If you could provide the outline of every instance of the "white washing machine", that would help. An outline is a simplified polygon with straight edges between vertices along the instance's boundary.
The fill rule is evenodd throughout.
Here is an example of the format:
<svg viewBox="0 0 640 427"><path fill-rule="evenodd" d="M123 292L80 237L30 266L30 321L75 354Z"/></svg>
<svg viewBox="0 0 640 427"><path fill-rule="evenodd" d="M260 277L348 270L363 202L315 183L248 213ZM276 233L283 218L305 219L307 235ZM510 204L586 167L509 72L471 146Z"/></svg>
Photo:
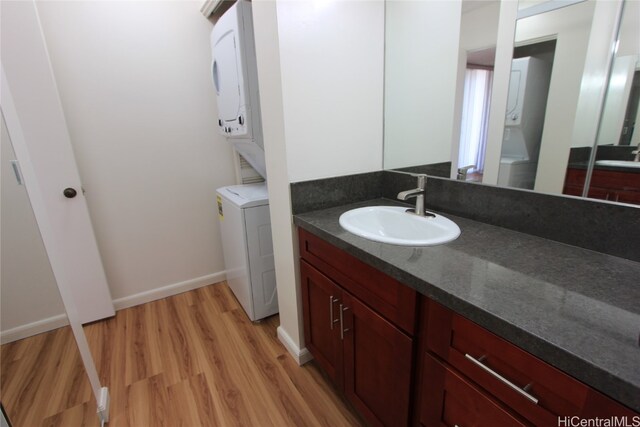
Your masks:
<svg viewBox="0 0 640 427"><path fill-rule="evenodd" d="M516 157L501 157L498 179L498 185L502 187L507 187L527 189L533 190L534 188L537 169L537 162Z"/></svg>
<svg viewBox="0 0 640 427"><path fill-rule="evenodd" d="M219 188L217 192L218 213L222 239L227 281L237 299L252 322L278 313L278 305L268 196L266 182L258 184L237 185Z"/></svg>

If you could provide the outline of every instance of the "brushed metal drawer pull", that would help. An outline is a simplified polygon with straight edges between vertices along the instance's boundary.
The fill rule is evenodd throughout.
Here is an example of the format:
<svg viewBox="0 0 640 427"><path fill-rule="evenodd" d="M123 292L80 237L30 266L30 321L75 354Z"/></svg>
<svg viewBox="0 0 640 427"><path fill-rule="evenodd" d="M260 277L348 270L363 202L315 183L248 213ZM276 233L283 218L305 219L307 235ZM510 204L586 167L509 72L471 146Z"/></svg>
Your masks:
<svg viewBox="0 0 640 427"><path fill-rule="evenodd" d="M340 320L334 319L333 307L334 303L339 301L339 299L338 298L334 298L332 294L329 299L330 319L330 329L333 330L334 328L334 323L336 323Z"/></svg>
<svg viewBox="0 0 640 427"><path fill-rule="evenodd" d="M468 354L465 354L465 357L478 366L507 385L508 386L522 395L534 403L538 405L538 399L531 395L526 390L519 387L507 379L490 368L481 361L486 357L484 356L480 357L479 360ZM524 388L530 388L531 384L529 384Z"/></svg>
<svg viewBox="0 0 640 427"><path fill-rule="evenodd" d="M348 307L343 307L342 303L339 306L339 312L340 330L340 334L341 340L344 340L344 332L346 332L350 330L344 328L343 312L349 309Z"/></svg>

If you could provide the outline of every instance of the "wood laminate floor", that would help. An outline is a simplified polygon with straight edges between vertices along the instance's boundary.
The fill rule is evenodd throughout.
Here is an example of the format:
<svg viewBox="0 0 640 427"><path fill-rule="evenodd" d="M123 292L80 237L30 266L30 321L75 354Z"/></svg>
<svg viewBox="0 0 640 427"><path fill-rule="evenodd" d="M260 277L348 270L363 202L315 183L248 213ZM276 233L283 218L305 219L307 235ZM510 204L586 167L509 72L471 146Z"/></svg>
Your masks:
<svg viewBox="0 0 640 427"><path fill-rule="evenodd" d="M278 341L275 331L279 323L277 315L257 324L251 323L231 293L225 282L120 311L114 317L84 327L103 385L108 386L111 394L110 426L279 426L360 426L364 423L343 401L313 363L299 367ZM98 426L96 408L70 329L67 327L2 346L0 397L15 427L50 426Z"/></svg>

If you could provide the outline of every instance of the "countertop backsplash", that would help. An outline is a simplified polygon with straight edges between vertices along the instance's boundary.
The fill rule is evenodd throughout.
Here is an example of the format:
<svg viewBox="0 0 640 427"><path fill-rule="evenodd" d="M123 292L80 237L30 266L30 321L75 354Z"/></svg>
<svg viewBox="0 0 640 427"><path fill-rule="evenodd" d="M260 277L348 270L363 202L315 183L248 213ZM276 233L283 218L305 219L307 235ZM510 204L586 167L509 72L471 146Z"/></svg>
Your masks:
<svg viewBox="0 0 640 427"><path fill-rule="evenodd" d="M547 195L525 190L504 188L433 177L428 177L425 201L426 208L521 232L559 242L635 261L640 261L640 208L630 206L568 196ZM388 171L366 173L301 182L291 184L292 213L296 214L379 198L396 199L397 193L416 186L416 179L411 176Z"/></svg>

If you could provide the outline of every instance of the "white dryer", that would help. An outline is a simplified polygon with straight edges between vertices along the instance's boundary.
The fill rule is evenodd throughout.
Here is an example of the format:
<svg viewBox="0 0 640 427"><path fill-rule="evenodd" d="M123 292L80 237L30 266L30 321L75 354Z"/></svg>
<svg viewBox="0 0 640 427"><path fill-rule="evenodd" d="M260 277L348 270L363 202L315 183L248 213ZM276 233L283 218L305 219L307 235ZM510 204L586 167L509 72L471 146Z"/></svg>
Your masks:
<svg viewBox="0 0 640 427"><path fill-rule="evenodd" d="M217 96L218 114L218 129L258 173L266 178L266 170L262 132L254 36L251 3L245 0L239 0L221 16L214 26L211 35L212 61L212 77Z"/></svg>

